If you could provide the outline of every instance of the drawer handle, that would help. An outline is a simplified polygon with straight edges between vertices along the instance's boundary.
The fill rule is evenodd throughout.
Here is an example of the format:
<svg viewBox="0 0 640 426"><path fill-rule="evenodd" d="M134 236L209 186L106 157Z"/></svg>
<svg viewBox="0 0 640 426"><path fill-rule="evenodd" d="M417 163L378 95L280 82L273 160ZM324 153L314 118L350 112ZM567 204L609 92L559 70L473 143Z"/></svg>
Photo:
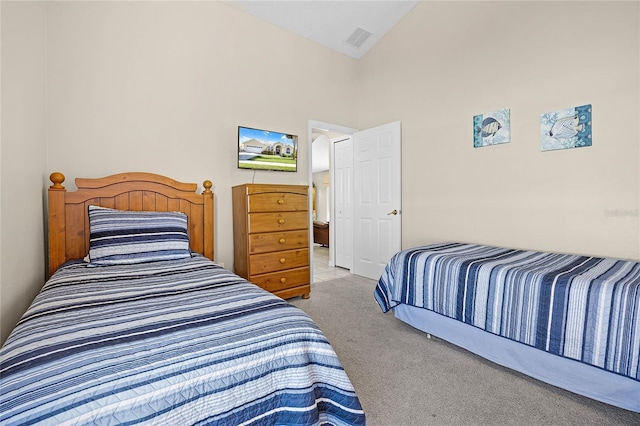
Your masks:
<svg viewBox="0 0 640 426"><path fill-rule="evenodd" d="M281 277L283 278L280 278L280 282L284 284L286 282L286 278L285 277Z"/></svg>
<svg viewBox="0 0 640 426"><path fill-rule="evenodd" d="M285 242L285 240L286 239L283 238L279 239L279 243L282 244L286 243Z"/></svg>
<svg viewBox="0 0 640 426"><path fill-rule="evenodd" d="M283 199L278 199L277 203L281 205L285 203L285 200Z"/></svg>
<svg viewBox="0 0 640 426"><path fill-rule="evenodd" d="M284 224L285 223L285 219L282 219L282 218L278 220L279 225L280 224Z"/></svg>
<svg viewBox="0 0 640 426"><path fill-rule="evenodd" d="M281 264L284 264L286 261L286 259L284 258L282 258L279 260Z"/></svg>

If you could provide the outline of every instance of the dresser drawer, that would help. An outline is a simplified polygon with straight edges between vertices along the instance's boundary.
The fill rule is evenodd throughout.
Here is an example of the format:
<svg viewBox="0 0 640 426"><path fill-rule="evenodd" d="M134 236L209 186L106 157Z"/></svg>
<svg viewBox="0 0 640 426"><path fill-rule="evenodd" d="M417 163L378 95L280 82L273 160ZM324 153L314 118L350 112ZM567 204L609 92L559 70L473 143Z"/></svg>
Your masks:
<svg viewBox="0 0 640 426"><path fill-rule="evenodd" d="M273 192L267 193L252 194L248 196L248 213L259 212L299 211L308 211L308 199L306 195L282 192Z"/></svg>
<svg viewBox="0 0 640 426"><path fill-rule="evenodd" d="M300 212L284 212L262 213L252 213L248 215L248 233L272 232L304 229L308 229L308 218L307 211L302 211Z"/></svg>
<svg viewBox="0 0 640 426"><path fill-rule="evenodd" d="M297 231L277 232L250 234L248 237L249 241L249 253L254 254L286 250L308 248L309 234L307 230L295 230Z"/></svg>
<svg viewBox="0 0 640 426"><path fill-rule="evenodd" d="M266 273L301 267L309 266L309 249L302 249L300 250L292 250L261 254L249 255L250 274L251 278L256 275Z"/></svg>
<svg viewBox="0 0 640 426"><path fill-rule="evenodd" d="M307 267L295 269L259 275L251 277L251 282L268 291L273 292L303 285L310 283L310 269Z"/></svg>

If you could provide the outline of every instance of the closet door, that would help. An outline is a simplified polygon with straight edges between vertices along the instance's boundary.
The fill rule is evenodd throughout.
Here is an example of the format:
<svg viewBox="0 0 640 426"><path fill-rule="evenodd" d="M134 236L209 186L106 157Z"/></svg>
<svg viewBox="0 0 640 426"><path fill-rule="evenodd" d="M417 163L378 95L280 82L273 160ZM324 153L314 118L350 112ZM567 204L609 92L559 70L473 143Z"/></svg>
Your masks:
<svg viewBox="0 0 640 426"><path fill-rule="evenodd" d="M334 180L332 185L334 192L334 205L335 216L331 222L331 226L334 227L334 241L331 243L335 245L335 266L346 268L350 270L353 268L353 238L354 234L353 225L353 142L351 136L347 139L340 141L334 143L334 157L335 161L334 174Z"/></svg>

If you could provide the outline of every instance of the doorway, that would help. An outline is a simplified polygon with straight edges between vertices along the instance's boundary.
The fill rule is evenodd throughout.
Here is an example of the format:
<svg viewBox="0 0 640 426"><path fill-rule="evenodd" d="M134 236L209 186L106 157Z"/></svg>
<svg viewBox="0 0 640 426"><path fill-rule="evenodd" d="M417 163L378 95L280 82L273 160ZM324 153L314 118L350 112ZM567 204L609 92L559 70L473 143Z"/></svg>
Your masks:
<svg viewBox="0 0 640 426"><path fill-rule="evenodd" d="M310 120L308 124L309 158L309 181L312 187L310 204L311 250L311 266L312 282L324 281L351 274L350 270L340 267L335 262L336 245L344 242L340 235L336 235L336 216L334 202L335 179L334 175L335 165L335 159L332 153L336 142L349 138L357 130L333 124ZM326 233L328 241L323 240Z"/></svg>
<svg viewBox="0 0 640 426"><path fill-rule="evenodd" d="M309 175L311 197L308 206L313 213L309 215L310 227L314 228L313 220L318 218L318 185L324 185L324 179L315 182L314 162L320 162L322 155L314 151L314 140L329 142L329 188L325 196L328 204L327 215L329 230L329 267L347 265L349 272L373 279L378 279L386 263L394 253L401 250L401 125L399 121L360 131L331 124L309 120L308 129ZM310 243L312 283L314 281L314 244ZM346 211L352 213L341 218L342 206L337 205L341 202L349 202ZM349 256L336 256L337 251L341 248L349 250ZM346 168L337 159L345 159ZM340 145L346 145L347 150L341 150ZM346 187L346 193L339 193Z"/></svg>

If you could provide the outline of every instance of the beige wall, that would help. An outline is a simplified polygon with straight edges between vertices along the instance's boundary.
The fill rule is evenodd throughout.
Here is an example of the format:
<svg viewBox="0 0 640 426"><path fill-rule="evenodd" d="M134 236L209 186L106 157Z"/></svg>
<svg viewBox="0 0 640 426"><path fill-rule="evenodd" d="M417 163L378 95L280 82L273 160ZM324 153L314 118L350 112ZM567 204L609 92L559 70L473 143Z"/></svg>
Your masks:
<svg viewBox="0 0 640 426"><path fill-rule="evenodd" d="M313 173L313 181L316 186L316 219L324 222L328 222L330 217L330 203L328 202L328 198L330 189L330 185L324 185L326 180L328 183L329 175L329 171L319 172Z"/></svg>
<svg viewBox="0 0 640 426"><path fill-rule="evenodd" d="M640 179L640 138L638 120L640 116L640 2L553 2L553 11L546 2L422 2L360 61L359 126L365 128L396 120L402 120L403 144L403 247L448 240L474 242L526 248L640 259L639 209ZM593 147L549 152L540 152L539 118L542 113L589 103L593 105ZM472 116L502 108L511 108L511 143L473 149Z"/></svg>
<svg viewBox="0 0 640 426"><path fill-rule="evenodd" d="M1 142L1 203L0 313L0 342L4 341L43 284L45 267L44 242L44 201L43 178L46 167L45 98L45 11L43 2L15 3L2 1L0 5L1 11Z"/></svg>
<svg viewBox="0 0 640 426"><path fill-rule="evenodd" d="M253 171L236 169L237 126L241 125L298 134L299 146L298 173L256 172L255 182L308 184L307 122L310 118L351 126L355 120L355 87L356 61L220 3L212 2L68 2L56 2L47 5L47 73L49 129L49 171L60 170L69 177L95 177L130 170L149 171L200 184L207 178L214 182L216 221L215 258L231 269L233 260L231 186L253 181Z"/></svg>

